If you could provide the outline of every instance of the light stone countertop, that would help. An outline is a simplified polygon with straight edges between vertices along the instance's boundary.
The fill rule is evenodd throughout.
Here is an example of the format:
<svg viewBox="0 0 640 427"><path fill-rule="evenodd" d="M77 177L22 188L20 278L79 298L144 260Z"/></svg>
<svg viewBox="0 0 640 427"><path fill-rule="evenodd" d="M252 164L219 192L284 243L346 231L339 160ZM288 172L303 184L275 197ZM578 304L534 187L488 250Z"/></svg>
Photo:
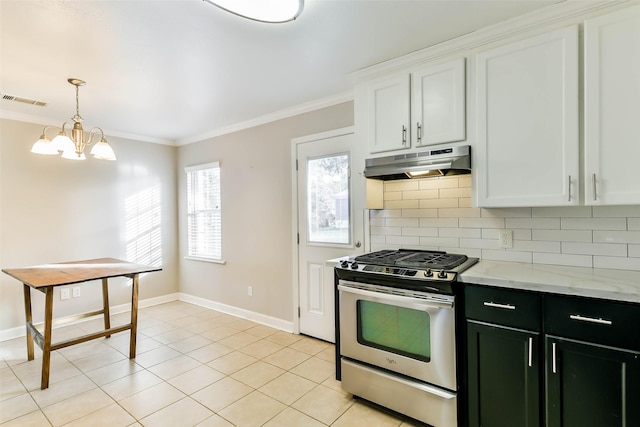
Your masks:
<svg viewBox="0 0 640 427"><path fill-rule="evenodd" d="M471 283L516 289L529 290L559 294L590 297L629 302L640 303L640 271L635 271L558 266L537 264L491 261L480 260L479 262L459 275L459 281L463 283Z"/></svg>

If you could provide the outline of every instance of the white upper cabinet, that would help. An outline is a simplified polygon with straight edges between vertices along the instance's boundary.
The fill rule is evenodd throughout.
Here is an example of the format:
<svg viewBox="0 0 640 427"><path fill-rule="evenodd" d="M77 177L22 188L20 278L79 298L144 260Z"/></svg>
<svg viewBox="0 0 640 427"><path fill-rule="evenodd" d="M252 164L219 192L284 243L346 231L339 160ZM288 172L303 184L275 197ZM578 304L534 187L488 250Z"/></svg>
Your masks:
<svg viewBox="0 0 640 427"><path fill-rule="evenodd" d="M369 85L367 90L368 106L368 134L369 152L374 153L410 148L410 94L410 78L408 74L385 79Z"/></svg>
<svg viewBox="0 0 640 427"><path fill-rule="evenodd" d="M448 63L418 69L411 74L412 78L412 142L417 147L427 145L464 140L466 136L465 115L465 57Z"/></svg>
<svg viewBox="0 0 640 427"><path fill-rule="evenodd" d="M476 56L476 129L477 135L474 170L477 181L477 204L481 207L531 206L551 206L574 205L579 204L579 136L578 91L579 71L577 26L572 26L534 37L478 52Z"/></svg>
<svg viewBox="0 0 640 427"><path fill-rule="evenodd" d="M465 116L465 58L441 64L422 66L394 76L366 83L367 137L369 152L373 154L397 150L403 150L441 143L464 140L466 127Z"/></svg>
<svg viewBox="0 0 640 427"><path fill-rule="evenodd" d="M585 192L584 197L585 204L640 204L640 7L636 6L585 21L584 32L584 100L585 104L584 117Z"/></svg>

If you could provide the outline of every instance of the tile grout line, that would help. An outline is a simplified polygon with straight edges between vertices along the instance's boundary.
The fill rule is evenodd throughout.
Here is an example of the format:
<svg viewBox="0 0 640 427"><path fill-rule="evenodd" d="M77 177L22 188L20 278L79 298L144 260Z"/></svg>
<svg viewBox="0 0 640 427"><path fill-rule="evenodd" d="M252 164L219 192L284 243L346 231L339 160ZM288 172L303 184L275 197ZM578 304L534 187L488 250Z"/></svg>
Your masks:
<svg viewBox="0 0 640 427"><path fill-rule="evenodd" d="M233 424L233 419L221 415L224 410L239 402L255 392L283 406L277 412L268 416L260 425L268 424L289 410L295 411L300 416L307 417L323 425L332 425L342 418L347 417L347 413L357 402L353 398L329 383L334 374L330 373L324 378L314 379L312 374L308 377L300 374L305 363L316 364L327 367L334 364L332 358L324 352L328 350L333 354L332 348L333 344L302 335L288 334L292 337L275 337L280 333L286 333L275 329L270 333L264 336L264 331L254 331L260 335L253 335L257 340L244 344L239 338L237 346L229 347L229 352L222 355L217 354L213 359L203 362L199 359L191 356L192 352L210 345L219 343L223 340L244 333L250 335L247 331L254 328L264 326L259 324L247 328L243 327L233 334L219 339L214 340L206 337L202 334L241 319L220 319L220 323L212 322L215 326L196 333L181 326L173 327L176 323L185 324L178 319L188 316L185 311L196 307L183 302L164 304L164 310L175 307L175 311L169 310L168 318L163 326L174 330L181 327L193 334L184 338L164 343L154 338L166 332L159 332L154 335L144 335L144 330L152 327L139 329L140 334L147 337L143 340L155 340L159 345L136 355L138 356L156 350L168 350L176 352L174 356L164 359L160 357L152 363L147 365L140 364L134 358L133 362L137 367L132 373L125 369L120 373L100 379L98 371L106 368L113 367L119 369L116 364L129 360L128 355L123 353L123 343L115 336L107 340L98 341L100 344L93 348L88 342L76 347L78 352L60 352L64 365L68 364L79 372L56 382L82 378L88 380L92 386L90 391L98 390L108 396L109 402L90 412L72 420L65 420L64 423L79 423L84 418L95 414L114 404L137 425L142 424L141 420L151 416L187 399L191 402L206 408L210 413L201 423L213 417L219 417L227 422ZM175 401L170 397L171 402L158 407L138 418L121 402L157 385L162 385L169 387L180 395ZM250 391L216 411L203 402L196 399L194 395L226 378L237 382L250 389ZM309 396L312 392L321 390L330 394L335 394L342 404L332 421L328 424L315 416L293 406ZM3 361L10 373L18 380L23 392L19 395L28 394L37 409L6 421L10 423L22 417L32 415L38 412L52 425L54 420L48 417L44 411L47 407L65 402L69 402L74 398L78 398L78 393L43 407L38 402L32 394L35 390L30 391L25 382L36 375L32 372L20 372L19 366L26 366L27 361L11 364L6 360L3 351ZM308 381L313 385L310 389L302 390L292 396L293 400L287 403L271 396L262 388L278 379L282 379L287 373L300 380ZM239 372L261 362L282 370L276 376L265 381L258 381L258 386L251 385L233 376ZM149 385L144 382L141 389L134 387L129 390L134 393L119 398L111 394L104 388L130 377L141 374L154 376L159 382ZM173 384L171 380L203 367L207 367L223 375L211 382L205 381L196 384L197 388L188 390ZM152 368L182 356L186 356L194 361L194 366L176 375L160 375L154 372ZM247 365L229 370L229 373L219 371L209 364L227 355L235 353L242 354L255 360ZM93 351L99 351L100 345L104 345L124 359L111 360L103 366L97 357L94 365L92 360L87 359L96 355L91 353L85 354L79 349L83 345ZM304 358L292 365L284 368L278 364L276 360L267 360L272 356L286 349L300 353ZM195 337L203 338L203 344L193 348L186 346L187 350L179 350L180 346L171 347L172 344L189 339ZM164 313L158 310L140 311L147 315L141 318L141 323L145 319L152 325L158 325L157 313ZM17 339L10 344L16 347L15 354L21 346ZM267 344L268 350L260 352L261 344ZM223 313L207 318L208 320L227 315ZM400 425L403 421L396 416L396 425ZM36 358L34 362L38 363L42 358ZM0 343L0 348L4 345L10 345L6 343ZM271 351L275 346L279 346L275 351ZM40 372L38 368L37 373L38 379ZM291 372L296 369L300 372ZM252 344L256 350L251 349Z"/></svg>

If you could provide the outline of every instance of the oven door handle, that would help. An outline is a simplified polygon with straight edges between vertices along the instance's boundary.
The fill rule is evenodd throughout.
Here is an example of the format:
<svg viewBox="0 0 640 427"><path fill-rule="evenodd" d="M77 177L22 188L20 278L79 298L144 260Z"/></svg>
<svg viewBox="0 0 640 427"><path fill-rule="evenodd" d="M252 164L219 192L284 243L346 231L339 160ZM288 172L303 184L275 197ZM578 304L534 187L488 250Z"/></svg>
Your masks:
<svg viewBox="0 0 640 427"><path fill-rule="evenodd" d="M455 304L451 301L443 301L438 299L426 297L425 298L421 298L405 295L400 295L393 293L385 293L377 291L369 290L353 287L348 285L340 284L337 289L344 292L368 297L383 302L388 302L393 301L406 304L407 303L412 303L423 307L444 308L452 309ZM350 283L345 281L344 283Z"/></svg>

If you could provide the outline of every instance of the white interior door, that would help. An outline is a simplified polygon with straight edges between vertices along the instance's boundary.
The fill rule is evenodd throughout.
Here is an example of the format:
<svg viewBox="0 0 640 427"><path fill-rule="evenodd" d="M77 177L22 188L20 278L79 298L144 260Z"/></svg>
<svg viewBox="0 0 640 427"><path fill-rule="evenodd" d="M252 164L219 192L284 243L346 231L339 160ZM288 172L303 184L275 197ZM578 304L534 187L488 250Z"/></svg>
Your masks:
<svg viewBox="0 0 640 427"><path fill-rule="evenodd" d="M361 208L356 215L352 194L352 182L350 178L354 137L352 133L303 142L296 144L297 176L298 232L298 264L299 328L301 333L335 343L334 316L334 292L333 265L326 261L353 254L362 251L363 229L363 216Z"/></svg>

